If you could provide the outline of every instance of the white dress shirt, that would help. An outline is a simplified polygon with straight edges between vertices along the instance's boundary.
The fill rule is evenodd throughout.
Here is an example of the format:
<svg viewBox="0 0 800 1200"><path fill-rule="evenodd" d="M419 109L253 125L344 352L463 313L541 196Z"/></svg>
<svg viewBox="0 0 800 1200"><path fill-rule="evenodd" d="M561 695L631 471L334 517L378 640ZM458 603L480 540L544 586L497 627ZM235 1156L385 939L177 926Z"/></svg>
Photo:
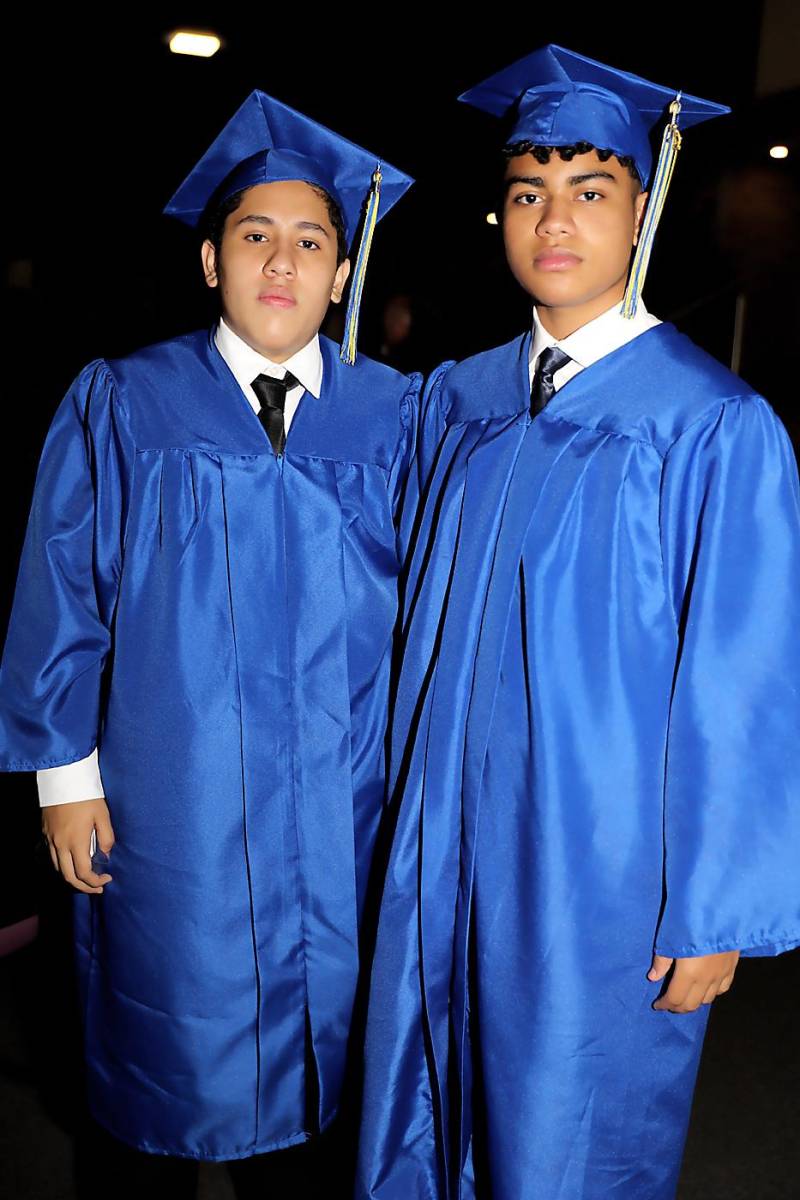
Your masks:
<svg viewBox="0 0 800 1200"><path fill-rule="evenodd" d="M635 317L623 317L617 303L559 342L558 338L547 332L534 307L534 324L531 332L528 371L531 389L534 384L534 374L539 356L548 346L556 346L573 359L553 375L553 386L557 391L572 378L598 360L618 349L661 322L645 309L643 302L639 300Z"/></svg>
<svg viewBox="0 0 800 1200"><path fill-rule="evenodd" d="M532 335L529 356L529 378L531 387L538 357L545 348L552 346L559 348L573 360L554 373L553 384L556 391L581 371L649 329L661 323L659 319L648 313L640 298L635 316L630 319L623 317L618 303L562 340L557 339L545 330L534 306Z"/></svg>
<svg viewBox="0 0 800 1200"><path fill-rule="evenodd" d="M260 403L250 384L259 374L266 374L281 379L289 371L299 382L287 391L284 413L287 434L302 397L307 392L318 399L322 389L323 363L318 334L284 363L278 365L260 354L241 338L220 318L215 335L216 346L254 411L259 412ZM98 755L96 749L88 756L73 763L36 771L40 807L105 797L98 762Z"/></svg>
<svg viewBox="0 0 800 1200"><path fill-rule="evenodd" d="M323 371L323 362L318 335L282 364L276 364L255 350L241 338L220 318L215 337L216 346L255 412L259 412L260 404L251 386L253 380L262 373L282 380L288 371L298 380L298 384L287 391L284 410L285 428L287 434L304 392L308 392L317 399L320 395Z"/></svg>

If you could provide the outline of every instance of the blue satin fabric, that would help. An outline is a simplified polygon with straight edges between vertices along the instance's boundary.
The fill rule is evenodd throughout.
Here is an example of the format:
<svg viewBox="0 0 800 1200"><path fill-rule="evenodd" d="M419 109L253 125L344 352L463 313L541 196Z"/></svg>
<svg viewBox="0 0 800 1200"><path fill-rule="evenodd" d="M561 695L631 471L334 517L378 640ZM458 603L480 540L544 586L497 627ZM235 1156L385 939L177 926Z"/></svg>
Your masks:
<svg viewBox="0 0 800 1200"><path fill-rule="evenodd" d="M58 411L43 454L0 680L2 769L36 769L81 758L99 741L101 771L117 840L112 855L113 882L101 897L77 896L77 937L84 1001L91 1104L96 1117L118 1137L149 1151L228 1160L300 1141L332 1119L338 1103L358 965L357 922L384 797L384 744L391 642L397 607L398 544L395 520L413 448L419 383L361 356L355 368L341 365L335 345L323 338L323 395L303 398L288 435L285 456L277 459L257 418L207 333L202 332L85 369ZM308 1112L308 1058L319 1079L319 1112Z"/></svg>
<svg viewBox="0 0 800 1200"><path fill-rule="evenodd" d="M482 1200L666 1200L673 1197L708 1010L680 1016L651 1010L659 988L645 979L653 951L680 957L740 948L745 954L774 954L800 943L800 695L800 501L795 462L784 430L765 401L667 324L651 329L570 380L533 421L528 414L528 336L434 375L426 399L427 446L442 429L439 455L423 454L428 495L412 539L391 771L397 826L383 901L370 998L358 1197L393 1200L478 1196Z"/></svg>

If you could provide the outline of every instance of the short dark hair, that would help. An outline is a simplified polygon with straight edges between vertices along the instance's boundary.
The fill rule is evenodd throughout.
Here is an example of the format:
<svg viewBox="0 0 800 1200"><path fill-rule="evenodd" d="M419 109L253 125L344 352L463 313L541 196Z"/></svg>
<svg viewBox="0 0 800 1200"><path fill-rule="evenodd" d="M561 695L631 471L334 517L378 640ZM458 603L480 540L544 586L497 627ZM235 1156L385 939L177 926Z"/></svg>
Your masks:
<svg viewBox="0 0 800 1200"><path fill-rule="evenodd" d="M218 203L212 202L202 223L203 240L209 240L214 247L216 261L219 261L225 225L228 216L237 210L248 188L243 188L233 193ZM348 250L342 213L338 205L331 195L321 186L309 182L308 186L325 202L329 218L336 234L337 242L337 267L341 264L347 256Z"/></svg>
<svg viewBox="0 0 800 1200"><path fill-rule="evenodd" d="M613 156L628 172L641 187L641 183L632 155L617 155L610 149L601 149L586 141L579 141L570 145L554 147L537 144L528 140L507 144L502 151L505 160L524 154L531 154L539 163L547 164L554 152L564 161L569 162L574 156L596 151L600 161L605 162Z"/></svg>

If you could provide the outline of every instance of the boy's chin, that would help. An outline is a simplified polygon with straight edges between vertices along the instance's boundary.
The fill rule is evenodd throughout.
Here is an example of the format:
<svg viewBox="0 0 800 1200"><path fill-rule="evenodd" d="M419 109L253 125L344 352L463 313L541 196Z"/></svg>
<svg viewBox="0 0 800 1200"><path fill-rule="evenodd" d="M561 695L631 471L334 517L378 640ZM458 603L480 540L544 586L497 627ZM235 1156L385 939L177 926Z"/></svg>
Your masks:
<svg viewBox="0 0 800 1200"><path fill-rule="evenodd" d="M565 279L556 281L547 280L543 282L539 279L535 280L528 279L524 281L520 280L521 284L534 303L541 306L551 308L569 308L578 307L591 301L592 295L587 293L585 288L576 286L570 281Z"/></svg>
<svg viewBox="0 0 800 1200"><path fill-rule="evenodd" d="M314 335L313 331L309 334L298 327L296 323L282 320L278 314L270 314L270 320L247 323L247 327L234 327L236 333L256 351L272 361L280 362L291 356L304 346Z"/></svg>

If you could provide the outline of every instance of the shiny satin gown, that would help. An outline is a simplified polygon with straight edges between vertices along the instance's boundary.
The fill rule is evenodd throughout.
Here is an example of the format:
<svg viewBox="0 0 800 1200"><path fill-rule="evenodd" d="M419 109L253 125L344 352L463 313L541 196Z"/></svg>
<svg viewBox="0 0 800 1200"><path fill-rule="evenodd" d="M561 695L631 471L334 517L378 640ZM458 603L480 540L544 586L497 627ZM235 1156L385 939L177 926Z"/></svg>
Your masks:
<svg viewBox="0 0 800 1200"><path fill-rule="evenodd" d="M77 895L77 946L85 1012L90 1101L95 1116L117 1137L146 1151L230 1160L302 1141L336 1114L358 965L358 917L384 795L384 747L390 652L397 602L398 551L395 518L413 447L419 382L362 357L354 368L341 365L335 345L321 338L324 372L321 398L303 397L279 458L207 331L86 367L56 413L43 453L0 679L0 767L27 771L81 759L99 742L99 761L116 837L111 862L113 881L101 896Z"/></svg>
<svg viewBox="0 0 800 1200"><path fill-rule="evenodd" d="M420 485L428 495L412 540L391 766L396 831L383 900L370 997L358 1195L376 1200L668 1200L674 1195L708 1009L682 1015L652 1011L659 987L645 979L654 949L673 958L739 949L750 955L777 954L800 943L800 500L795 462L785 432L766 402L667 323L645 332L568 381L534 420L529 417L528 336L436 373L429 387L420 454Z"/></svg>

